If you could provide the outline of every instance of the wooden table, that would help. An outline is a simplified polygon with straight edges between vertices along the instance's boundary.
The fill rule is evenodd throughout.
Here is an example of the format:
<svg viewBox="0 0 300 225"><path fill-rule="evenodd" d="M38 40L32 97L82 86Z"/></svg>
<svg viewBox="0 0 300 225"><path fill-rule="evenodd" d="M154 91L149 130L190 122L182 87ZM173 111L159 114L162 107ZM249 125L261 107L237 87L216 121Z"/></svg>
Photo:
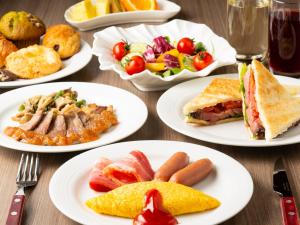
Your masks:
<svg viewBox="0 0 300 225"><path fill-rule="evenodd" d="M93 57L92 61L82 70L63 80L64 81L82 81L100 83L116 86L127 90L137 95L147 104L149 111L149 116L144 126L134 134L124 140L125 141L148 139L174 140L195 143L207 146L218 150L227 154L236 159L246 167L250 172L253 178L255 187L253 196L250 202L245 209L234 217L223 224L226 225L281 225L281 220L278 196L272 192L272 174L274 161L280 156L284 157L290 171L290 175L294 182L293 187L297 202L299 201L300 189L300 155L297 151L300 145L293 145L280 147L264 148L244 148L218 145L196 140L177 133L165 125L158 117L156 110L156 103L158 99L163 92L139 92L130 82L122 81L113 71L99 71L97 57ZM23 225L55 225L53 224L66 225L77 224L60 213L51 202L48 193L48 185L51 177L55 170L63 163L79 153L67 153L65 154L45 154L41 155L42 173L39 183L32 191L27 192L28 200L26 205L26 209ZM214 30L218 35L226 36L226 0L173 0L182 6L182 10L176 18L184 19L206 24ZM47 25L61 23L65 23L63 15L65 10L77 1L73 0L45 0L41 1L29 0L0 0L0 15L11 10L24 10L32 13L44 20ZM0 147L0 170L1 174L0 183L0 194L1 198L0 211L0 224L4 224L12 196L16 190L15 177L21 152L7 149ZM236 66L232 66L219 69L212 73L215 74L237 72ZM92 44L94 31L82 32L82 38ZM8 90L1 89L1 93Z"/></svg>

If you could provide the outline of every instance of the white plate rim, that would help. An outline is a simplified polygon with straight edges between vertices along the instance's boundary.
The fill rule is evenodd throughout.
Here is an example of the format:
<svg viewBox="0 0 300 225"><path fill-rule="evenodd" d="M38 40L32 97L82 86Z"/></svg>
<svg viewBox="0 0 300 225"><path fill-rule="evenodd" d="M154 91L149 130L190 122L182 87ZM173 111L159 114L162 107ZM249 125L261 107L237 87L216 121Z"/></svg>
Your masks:
<svg viewBox="0 0 300 225"><path fill-rule="evenodd" d="M62 174L65 169L72 165L72 163L78 160L82 157L88 156L94 152L103 150L108 151L111 146L116 146L121 145L119 146L130 144L134 145L136 144L145 144L153 142L161 143L180 144L187 146L194 146L196 149L196 146L202 150L210 151L211 154L221 155L227 159L228 159L240 166L240 169L243 170L244 174L247 178L249 182L249 187L247 199L245 199L241 207L237 209L231 214L216 223L208 224L211 225L219 224L228 220L236 215L244 209L250 201L252 197L254 190L254 185L252 177L248 170L238 161L232 157L226 154L211 148L204 146L196 144L186 142L165 140L138 140L140 141L135 141L121 142L108 145L96 148L87 152L84 152L70 159L63 164L55 171L50 180L49 185L49 190L48 190L50 198L55 207L63 214L67 217L73 220L82 224L86 224L85 221L80 218L75 214L70 215L70 213L61 206L58 199L56 197L55 190L58 185L57 181ZM185 222L184 225L188 225ZM104 224L107 225L109 224Z"/></svg>
<svg viewBox="0 0 300 225"><path fill-rule="evenodd" d="M0 88L12 88L25 86L43 83L52 81L66 77L71 75L77 72L82 69L91 61L92 57L93 56L91 47L87 42L82 39L81 40L81 47L80 51L71 57L65 60L72 60L72 57L81 57L82 59L80 64L75 64L72 68L68 66L54 73L43 77L32 79L19 79L15 81L0 82ZM63 69L67 68L71 71L64 73ZM84 57L81 56L86 56Z"/></svg>
<svg viewBox="0 0 300 225"><path fill-rule="evenodd" d="M166 0L158 0L158 4L163 4L167 6L172 6L173 10L145 10L121 12L117 13L112 13L105 15L96 17L86 21L75 21L70 18L70 12L72 8L79 2L71 6L65 11L64 16L65 20L70 24L76 27L82 31L91 30L100 27L108 26L127 23L148 22L162 22L174 16L181 11L181 6L173 2ZM129 18L127 20L121 20L117 22L108 22L105 23L101 20L106 19L111 19L116 18L122 16L124 19L124 15ZM158 18L151 17L151 19L147 18L154 12L159 14L157 15L162 15ZM139 18L133 20L129 19L137 15ZM95 25L89 25L93 23L98 23Z"/></svg>
<svg viewBox="0 0 300 225"><path fill-rule="evenodd" d="M203 136L196 135L192 132L190 132L178 127L168 120L164 114L162 107L167 98L169 93L179 88L183 88L190 83L201 80L206 79L210 80L214 78L220 77L227 78L234 78L238 79L237 73L232 73L230 74L222 74L199 78L183 82L172 87L162 94L157 102L156 108L158 116L162 120L164 124L176 131L186 136L191 137L195 139L204 141L217 144L236 146L243 147L268 147L288 145L298 143L300 142L300 140L291 140L285 141L283 140L279 141L275 139L271 141L259 140L250 140L250 136L248 142L244 142L242 141L238 142L229 140L216 138L208 135L201 135ZM291 80L296 82L300 84L299 79L282 76L276 75L274 76L278 79L287 80Z"/></svg>
<svg viewBox="0 0 300 225"><path fill-rule="evenodd" d="M56 85L63 85L67 86L82 85L102 87L111 89L113 91L115 90L127 95L134 99L135 103L139 105L141 118L132 130L127 130L127 133L115 138L112 140L104 142L105 141L101 141L101 138L95 141L79 144L70 145L66 146L44 146L28 144L18 142L14 140L11 140L11 144L2 140L8 138L1 130L0 132L0 145L7 148L11 150L25 151L29 152L48 153L60 153L81 151L94 148L105 145L113 143L121 140L133 134L141 128L145 123L148 117L148 109L146 105L139 97L132 93L126 90L116 87L104 84L84 82L54 82L52 83L47 83L24 87L12 90L4 93L0 95L0 101L3 102L2 99L5 99L7 96L34 88L39 88ZM18 145L14 144L18 143ZM79 95L80 98L80 92Z"/></svg>

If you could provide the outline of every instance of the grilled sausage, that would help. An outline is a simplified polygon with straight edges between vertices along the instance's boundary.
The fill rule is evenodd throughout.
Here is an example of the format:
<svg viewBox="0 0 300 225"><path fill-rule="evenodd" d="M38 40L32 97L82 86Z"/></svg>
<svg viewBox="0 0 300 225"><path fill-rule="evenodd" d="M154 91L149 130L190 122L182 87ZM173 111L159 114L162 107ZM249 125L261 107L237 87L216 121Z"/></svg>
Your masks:
<svg viewBox="0 0 300 225"><path fill-rule="evenodd" d="M155 174L154 178L155 180L164 181L168 181L172 175L178 171L179 170L185 167L189 164L189 157L186 153L182 152L178 152L174 154L159 168L159 169Z"/></svg>
<svg viewBox="0 0 300 225"><path fill-rule="evenodd" d="M206 159L201 159L197 161L192 163L186 167L180 170L173 175L172 176L169 181L179 183L184 185L191 186L199 182L209 175L209 174L213 169L213 165L211 161L209 159L205 158Z"/></svg>

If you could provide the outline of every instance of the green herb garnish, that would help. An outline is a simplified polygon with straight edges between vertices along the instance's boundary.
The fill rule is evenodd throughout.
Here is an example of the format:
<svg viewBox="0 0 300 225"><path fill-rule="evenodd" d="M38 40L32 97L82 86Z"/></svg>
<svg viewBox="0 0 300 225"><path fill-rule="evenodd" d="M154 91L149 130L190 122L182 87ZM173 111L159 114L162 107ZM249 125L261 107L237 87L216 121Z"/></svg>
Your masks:
<svg viewBox="0 0 300 225"><path fill-rule="evenodd" d="M79 101L78 101L75 103L78 108L79 106L79 108L85 105L86 105L86 100L81 100Z"/></svg>
<svg viewBox="0 0 300 225"><path fill-rule="evenodd" d="M202 42L198 42L195 46L195 52L198 53L202 51L206 51L206 49L203 43Z"/></svg>
<svg viewBox="0 0 300 225"><path fill-rule="evenodd" d="M170 42L170 37L168 36L164 36L164 38L169 44Z"/></svg>
<svg viewBox="0 0 300 225"><path fill-rule="evenodd" d="M18 111L20 112L24 110L25 110L25 105L23 103L21 106L20 104Z"/></svg>
<svg viewBox="0 0 300 225"><path fill-rule="evenodd" d="M59 90L61 91L58 91L54 97L54 101L55 100L60 97L64 95L64 91L63 90Z"/></svg>

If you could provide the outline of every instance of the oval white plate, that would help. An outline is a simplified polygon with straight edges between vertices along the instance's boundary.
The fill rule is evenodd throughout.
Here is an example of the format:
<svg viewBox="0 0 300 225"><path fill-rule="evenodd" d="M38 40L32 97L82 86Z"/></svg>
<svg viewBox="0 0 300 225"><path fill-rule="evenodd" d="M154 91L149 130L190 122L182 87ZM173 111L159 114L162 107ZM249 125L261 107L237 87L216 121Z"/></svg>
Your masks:
<svg viewBox="0 0 300 225"><path fill-rule="evenodd" d="M193 187L200 190L215 197L221 201L221 206L216 209L207 212L191 214L176 217L181 225L192 225L196 224L211 225L220 223L235 215L245 207L251 198L253 191L253 181L248 171L238 162L232 158L218 151L202 146L188 143L171 141L135 141L114 144L95 149L81 154L68 161L57 170L50 181L49 188L50 197L57 209L70 218L82 224L97 225L110 225L114 224L123 225L131 225L133 220L97 214L84 205L85 201L90 198L100 194L93 191L88 187L88 174L96 159L100 157L106 157L115 160L128 154L131 150L138 149L145 153L149 160L154 170L156 170L173 154L177 151L183 151L187 153L192 161L206 157L212 160L217 171Z"/></svg>
<svg viewBox="0 0 300 225"><path fill-rule="evenodd" d="M63 64L63 68L60 70L52 74L43 77L32 79L20 79L13 81L4 82L0 82L0 88L11 88L30 85L42 83L51 81L59 79L70 75L78 71L87 65L90 61L92 57L92 53L91 48L88 43L82 40L81 41L81 48L79 52L73 56L68 59L64 60L62 60Z"/></svg>
<svg viewBox="0 0 300 225"><path fill-rule="evenodd" d="M25 87L10 91L0 95L0 100L1 104L0 111L0 145L12 149L32 152L51 153L68 152L77 151L94 148L120 140L130 135L142 127L146 120L148 114L147 107L141 99L129 92L122 89L107 85L81 82L61 82L57 83L53 83L30 86L31 87ZM78 99L85 99L89 103L95 103L101 105L113 105L119 122L120 123L101 135L100 139L91 142L65 146L42 146L23 143L16 141L12 138L5 135L2 131L8 126L18 126L18 124L10 119L17 113L19 105L29 98L36 95L45 95L71 87L76 91L78 91Z"/></svg>
<svg viewBox="0 0 300 225"><path fill-rule="evenodd" d="M101 70L113 70L119 74L122 79L132 81L135 86L140 90L145 91L164 90L183 81L194 78L206 76L215 69L222 66L233 64L236 62L235 56L236 52L235 51L224 38L217 36L210 28L205 25L177 19L161 25L147 25L143 24L129 28L111 27L105 29L94 34L94 39L92 51L99 59ZM204 69L196 72L192 72L186 69L179 73L165 78L154 74L148 70L132 75L128 75L121 66L113 57L111 50L115 43L119 42L121 40L126 40L130 43L143 43L152 44L153 39L158 36L169 36L172 41L177 41L184 37L194 38L196 42L200 41L203 42L207 49L214 56L214 62Z"/></svg>
<svg viewBox="0 0 300 225"><path fill-rule="evenodd" d="M163 22L170 18L174 16L181 10L180 6L170 1L164 0L157 0L160 10L154 10L134 11L115 13L108 14L103 16L99 16L86 21L78 22L71 19L71 13L72 9L76 4L67 9L64 16L66 21L72 25L83 31L94 29L99 27L108 26L119 24L130 23L153 22Z"/></svg>
<svg viewBox="0 0 300 225"><path fill-rule="evenodd" d="M227 145L256 147L286 145L300 142L300 126L292 128L284 134L273 140L268 142L264 140L251 140L248 132L246 129L242 120L226 123L208 126L194 126L184 122L184 116L182 110L183 106L190 100L199 94L211 81L213 79L217 77L222 77L238 79L238 75L236 74L229 75L229 74L213 76L192 80L175 86L164 93L157 102L157 112L162 121L170 127L178 132L197 139L214 143ZM300 85L300 80L281 76L275 76L282 84L293 85Z"/></svg>

